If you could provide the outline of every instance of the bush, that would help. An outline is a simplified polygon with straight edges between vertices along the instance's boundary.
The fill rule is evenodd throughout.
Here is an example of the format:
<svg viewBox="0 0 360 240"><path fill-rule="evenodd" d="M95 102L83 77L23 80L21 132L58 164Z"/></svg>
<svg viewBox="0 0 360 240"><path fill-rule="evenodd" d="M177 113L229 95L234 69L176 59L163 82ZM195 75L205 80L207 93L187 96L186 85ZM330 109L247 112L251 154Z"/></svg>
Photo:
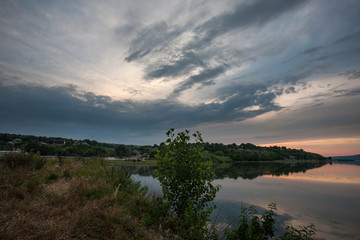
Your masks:
<svg viewBox="0 0 360 240"><path fill-rule="evenodd" d="M10 168L13 169L21 166L24 167L30 166L33 162L33 154L8 153L0 157L0 162L6 165Z"/></svg>
<svg viewBox="0 0 360 240"><path fill-rule="evenodd" d="M276 204L272 203L268 205L269 211L266 212L259 218L258 213L254 206L252 206L248 209L244 207L242 207L240 216L239 225L237 228L226 231L226 240L251 239L266 239L271 238L275 236L275 230L276 230L274 226L275 222L275 216L274 210L276 210Z"/></svg>
<svg viewBox="0 0 360 240"><path fill-rule="evenodd" d="M195 143L190 143L189 131L181 132L175 136L174 129L170 129L166 134L169 137L156 155L159 167L157 173L158 178L161 184L165 200L170 204L171 208L182 224L182 228L187 230L183 234L188 239L202 239L207 233L207 225L210 214L215 207L212 201L219 189L219 186L213 186L210 182L216 178L210 162L204 161L201 135L198 131L193 136L195 139Z"/></svg>
<svg viewBox="0 0 360 240"><path fill-rule="evenodd" d="M310 240L315 239L314 236L316 231L314 225L312 224L308 226L302 226L298 228L291 226L286 226L284 236L275 237L275 233L276 229L274 225L275 225L276 221L275 219L276 215L274 210L277 210L275 202L268 205L269 210L265 212L260 216L254 206L247 208L243 207L241 210L240 218L238 227L231 229L227 229L225 233L226 240L254 240L265 239L288 240Z"/></svg>
<svg viewBox="0 0 360 240"><path fill-rule="evenodd" d="M316 231L314 224L310 224L309 226L301 226L298 228L296 228L292 226L286 226L286 231L283 237L282 237L278 239L285 240L310 240L314 239L313 236L315 235Z"/></svg>
<svg viewBox="0 0 360 240"><path fill-rule="evenodd" d="M66 178L70 178L71 174L70 176L70 170L69 169L65 169L63 173L63 177Z"/></svg>
<svg viewBox="0 0 360 240"><path fill-rule="evenodd" d="M46 163L46 159L40 156L39 153L35 154L19 153L9 153L0 157L0 163L1 163L9 167L9 168L14 169L20 167L32 167L32 166L37 170L42 168Z"/></svg>
<svg viewBox="0 0 360 240"><path fill-rule="evenodd" d="M42 168L46 163L46 159L42 157L38 156L37 156L35 160L34 165L35 170L38 170Z"/></svg>
<svg viewBox="0 0 360 240"><path fill-rule="evenodd" d="M59 175L55 173L51 172L47 175L47 180L51 181L56 180L58 179Z"/></svg>

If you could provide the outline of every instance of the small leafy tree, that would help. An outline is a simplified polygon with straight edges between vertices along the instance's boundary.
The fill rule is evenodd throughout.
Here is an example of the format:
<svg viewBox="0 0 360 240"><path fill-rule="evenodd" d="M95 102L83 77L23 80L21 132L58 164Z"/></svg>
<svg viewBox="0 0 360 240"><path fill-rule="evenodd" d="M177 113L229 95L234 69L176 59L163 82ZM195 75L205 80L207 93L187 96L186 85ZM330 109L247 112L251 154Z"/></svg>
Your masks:
<svg viewBox="0 0 360 240"><path fill-rule="evenodd" d="M182 226L186 231L186 239L202 239L210 232L207 232L207 224L212 210L216 207L212 202L219 190L220 186L214 186L210 183L216 178L210 162L204 161L202 144L203 140L200 133L197 132L192 135L195 139L195 143L190 143L191 138L188 130L179 133L175 136L174 129L170 129L167 133L168 138L161 147L156 156L159 167L157 173L158 178L161 184L165 200L170 204L173 211L183 224Z"/></svg>
<svg viewBox="0 0 360 240"><path fill-rule="evenodd" d="M233 240L242 239L246 240L259 239L267 239L271 238L275 236L275 226L274 228L276 214L274 212L276 209L276 204L272 203L268 205L269 211L267 211L260 216L259 216L257 211L253 205L248 208L242 207L239 221L239 225L237 228L226 231L226 240Z"/></svg>
<svg viewBox="0 0 360 240"><path fill-rule="evenodd" d="M226 240L265 240L269 239L282 240L312 240L316 239L314 236L316 232L315 227L312 223L308 226L301 226L297 228L290 225L285 227L285 232L283 236L275 236L275 232L276 230L275 225L276 221L275 219L276 215L274 210L277 210L275 202L268 205L269 210L260 215L258 213L254 206L250 206L249 208L242 207L238 227L229 229L225 231Z"/></svg>
<svg viewBox="0 0 360 240"><path fill-rule="evenodd" d="M283 237L277 238L280 240L310 240L317 239L313 237L316 233L315 225L313 224L308 225L310 226L301 226L298 228L296 228L290 225L285 228L286 231Z"/></svg>

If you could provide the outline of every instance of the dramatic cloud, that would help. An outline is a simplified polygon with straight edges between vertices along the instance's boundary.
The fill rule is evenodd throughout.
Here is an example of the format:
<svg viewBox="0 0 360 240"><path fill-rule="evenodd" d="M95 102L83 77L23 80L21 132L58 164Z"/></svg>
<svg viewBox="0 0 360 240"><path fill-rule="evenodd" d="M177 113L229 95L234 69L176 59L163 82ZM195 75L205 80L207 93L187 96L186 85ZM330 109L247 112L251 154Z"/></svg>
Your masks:
<svg viewBox="0 0 360 240"><path fill-rule="evenodd" d="M197 66L204 66L204 64L201 59L196 56L193 52L189 51L190 52L185 52L178 60L174 61L175 62L171 64L161 65L158 69L154 70L151 70L151 71L147 73L147 77L150 78L172 77L176 77L180 76L185 75Z"/></svg>
<svg viewBox="0 0 360 240"><path fill-rule="evenodd" d="M199 40L190 43L186 48L198 48L210 43L213 39L233 30L240 28L259 27L264 25L283 14L292 10L302 3L306 2L305 0L285 1L278 0L270 2L264 1L253 1L246 4L239 4L234 10L214 17L207 21L203 24L195 28L196 33L205 36Z"/></svg>
<svg viewBox="0 0 360 240"><path fill-rule="evenodd" d="M202 104L197 106L190 106L166 99L148 102L116 101L107 96L101 96L88 92L80 92L74 86L60 87L49 87L22 85L1 85L1 99L0 106L3 110L2 121L8 128L14 130L21 126L25 126L30 123L49 130L59 125L64 124L63 130L69 133L79 126L86 126L90 128L113 130L128 134L135 132L158 132L173 127L179 128L192 127L206 123L241 120L259 115L263 113L280 109L272 102L276 96L272 93L262 94L253 98L255 88L246 90L242 93L240 92L236 95L221 103ZM245 110L255 104L261 107L256 110Z"/></svg>
<svg viewBox="0 0 360 240"><path fill-rule="evenodd" d="M129 51L132 53L124 59L129 62L134 60L138 58L144 57L152 51L159 50L155 48L162 48L168 44L172 40L179 36L182 32L181 29L174 27L172 28L167 25L166 22L160 22L152 26L140 30L139 33L136 37L131 43L131 48Z"/></svg>
<svg viewBox="0 0 360 240"><path fill-rule="evenodd" d="M214 84L214 78L218 77L221 74L225 71L225 67L221 66L218 66L218 67L210 69L206 69L199 73L200 74L190 76L187 80L180 83L173 91L171 96L174 97L178 96L181 92L191 88L195 84L201 84L201 86L211 85Z"/></svg>
<svg viewBox="0 0 360 240"><path fill-rule="evenodd" d="M162 133L169 128L183 128L200 129L211 141L228 143L245 141L260 144L342 138L360 139L360 114L358 109L360 82L360 5L355 1L307 1L303 0L285 1L246 0L172 1L157 0L151 1L108 1L104 3L92 0L68 3L35 1L30 3L14 0L0 2L0 104L1 110L0 131L31 134L55 135L78 138L93 138L98 140L139 144L160 142Z"/></svg>

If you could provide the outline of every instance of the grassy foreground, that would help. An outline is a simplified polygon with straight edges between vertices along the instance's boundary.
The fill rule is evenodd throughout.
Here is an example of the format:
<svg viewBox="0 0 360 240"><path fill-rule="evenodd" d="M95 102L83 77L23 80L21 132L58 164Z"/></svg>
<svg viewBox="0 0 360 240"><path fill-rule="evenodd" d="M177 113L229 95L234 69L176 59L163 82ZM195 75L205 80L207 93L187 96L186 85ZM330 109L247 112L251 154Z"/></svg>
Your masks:
<svg viewBox="0 0 360 240"><path fill-rule="evenodd" d="M274 237L275 212L276 206L271 207L269 211L259 215L254 208L242 209L238 226L234 228L225 228L225 235L219 236L211 224L206 223L210 235L205 234L194 237L189 237L189 226L186 221L170 211L169 203L166 203L162 197L150 194L146 187L141 187L140 183L132 180L129 173L122 166L114 165L100 158L51 158L47 159L35 154L12 154L0 156L0 239L195 239L211 239L215 240L222 239L232 240L245 239L272 239L283 240L304 239L311 240L315 234L315 225L304 226L297 228L286 226L284 235L280 237ZM195 233L202 228L194 228Z"/></svg>
<svg viewBox="0 0 360 240"><path fill-rule="evenodd" d="M148 194L146 188L141 188L140 184L132 181L129 174L121 168L112 168L102 159L72 158L61 159L56 158L50 159L45 159L37 155L24 154L20 155L8 155L0 157L0 239L69 239L73 238L80 239L169 239L174 238L172 231L175 221L169 211L169 207L164 204L161 198Z"/></svg>

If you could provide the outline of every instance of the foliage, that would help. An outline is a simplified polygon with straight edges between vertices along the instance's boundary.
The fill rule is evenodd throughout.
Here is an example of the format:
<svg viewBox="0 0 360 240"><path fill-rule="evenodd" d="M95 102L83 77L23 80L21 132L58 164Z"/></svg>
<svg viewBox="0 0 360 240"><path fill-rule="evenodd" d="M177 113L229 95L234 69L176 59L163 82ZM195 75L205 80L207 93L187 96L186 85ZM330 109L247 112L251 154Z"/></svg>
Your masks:
<svg viewBox="0 0 360 240"><path fill-rule="evenodd" d="M316 231L314 224L310 224L309 226L301 226L298 228L296 228L292 226L286 226L286 231L283 237L282 237L278 239L285 240L310 240L314 239L313 236L315 235Z"/></svg>
<svg viewBox="0 0 360 240"><path fill-rule="evenodd" d="M62 168L58 167L58 158L46 159L36 154L9 154L0 158L0 239L68 239L72 238L87 239L219 239L215 228L208 223L208 213L211 202L205 203L205 212L194 210L195 205L187 206L182 218L174 212L170 211L170 201L164 201L163 196L149 194L146 187L142 187L139 182L133 182L127 169L120 166L111 166L102 158L66 158ZM271 210L259 216L255 209L243 210L238 227L228 230L227 239L265 239L271 235L273 239L284 240L313 239L315 232L314 225L298 227L286 226L284 235L280 237L273 236L275 222L275 204ZM197 154L202 152L201 145L191 143L187 140L183 146L192 150L191 158L196 166L206 172L210 169L201 167L210 165L202 161L200 165L196 160L202 159ZM177 148L180 144L169 149L171 143L165 143L159 154L167 152L167 159L176 156L189 156ZM247 238L239 237L239 233L246 234L254 238ZM200 170L193 171L193 167L182 169L195 173ZM203 188L194 188L200 190L207 187L208 180ZM182 159L184 165L190 161ZM170 149L176 149L170 153L166 151ZM200 134L194 134L201 138ZM207 173L212 176L211 172Z"/></svg>
<svg viewBox="0 0 360 240"><path fill-rule="evenodd" d="M158 148L156 144L152 146L139 146L119 144L100 143L94 140L85 139L83 140L75 140L66 138L52 137L46 137L12 134L0 133L0 149L5 150L20 149L29 153L34 153L38 152L42 155L56 155L60 154L63 156L78 156L91 157L89 156L104 157L106 156L111 157L126 157L137 151L142 155L146 155L153 159ZM249 143L243 143L239 145L234 143L227 145L219 143L202 143L206 155L205 157L210 159L216 164L230 161L234 162L245 161L269 161L290 159L303 160L324 160L325 158L318 154L307 152L301 149L299 150L276 146L266 147L262 147ZM66 144L56 144L61 142ZM18 141L13 141L17 139Z"/></svg>
<svg viewBox="0 0 360 240"><path fill-rule="evenodd" d="M212 202L220 186L212 186L211 181L215 179L215 173L213 172L211 163L203 160L203 150L202 146L203 140L200 133L197 132L192 135L195 139L195 143L190 143L190 138L189 131L179 132L175 137L174 129L170 129L167 133L168 138L161 148L156 156L158 160L159 168L157 172L158 178L161 184L164 196L174 212L184 225L183 227L187 230L187 239L202 239L206 231L206 226L211 212L215 207Z"/></svg>
<svg viewBox="0 0 360 240"><path fill-rule="evenodd" d="M168 209L159 196L146 195L146 189L141 187L139 183L132 181L129 174L123 168L114 168L108 165L104 159L89 159L82 161L78 161L74 158L67 158L63 164L63 168L59 168L57 159L52 158L41 168L37 169L31 164L22 164L12 168L4 161L0 161L0 239L170 239L174 238L168 229L175 223L168 214ZM21 155L12 154L7 157L9 162L19 162L16 158L29 156L31 154Z"/></svg>
<svg viewBox="0 0 360 240"><path fill-rule="evenodd" d="M71 176L70 170L69 169L65 169L63 173L63 177L66 178L70 178Z"/></svg>
<svg viewBox="0 0 360 240"><path fill-rule="evenodd" d="M47 180L51 181L56 180L60 177L59 176L57 173L51 172L49 174L48 172Z"/></svg>
<svg viewBox="0 0 360 240"><path fill-rule="evenodd" d="M274 210L277 210L275 202L268 205L269 210L260 215L253 205L248 208L242 207L240 217L237 228L227 229L225 233L226 240L264 240L268 239L285 240L310 240L315 239L314 236L316 232L314 224L307 226L302 226L298 228L291 226L286 226L284 236L275 236L275 232L276 230L275 225L276 221L275 217L276 217Z"/></svg>
<svg viewBox="0 0 360 240"><path fill-rule="evenodd" d="M128 147L128 146L121 144L119 145L115 148L116 155L120 157L126 157L131 156L131 148Z"/></svg>
<svg viewBox="0 0 360 240"><path fill-rule="evenodd" d="M259 239L266 239L271 238L275 236L275 230L276 230L274 226L275 222L275 215L274 210L276 210L276 206L274 203L268 204L269 210L259 217L257 211L253 205L248 209L242 206L239 222L239 227L232 229L228 229L226 232L226 240L233 240L242 239L246 240Z"/></svg>
<svg viewBox="0 0 360 240"><path fill-rule="evenodd" d="M223 155L231 158L233 162L244 161L270 161L290 159L303 160L326 160L323 156L314 153L306 152L303 150L291 149L284 147L273 146L269 147L262 147L249 143L243 143L239 145L233 144L226 145L219 143L204 143L204 149L208 152L215 155Z"/></svg>
<svg viewBox="0 0 360 240"><path fill-rule="evenodd" d="M20 167L32 167L36 169L40 169L46 164L46 160L37 153L37 154L16 153L7 153L7 154L0 156L0 162L8 166L9 168L14 169Z"/></svg>

